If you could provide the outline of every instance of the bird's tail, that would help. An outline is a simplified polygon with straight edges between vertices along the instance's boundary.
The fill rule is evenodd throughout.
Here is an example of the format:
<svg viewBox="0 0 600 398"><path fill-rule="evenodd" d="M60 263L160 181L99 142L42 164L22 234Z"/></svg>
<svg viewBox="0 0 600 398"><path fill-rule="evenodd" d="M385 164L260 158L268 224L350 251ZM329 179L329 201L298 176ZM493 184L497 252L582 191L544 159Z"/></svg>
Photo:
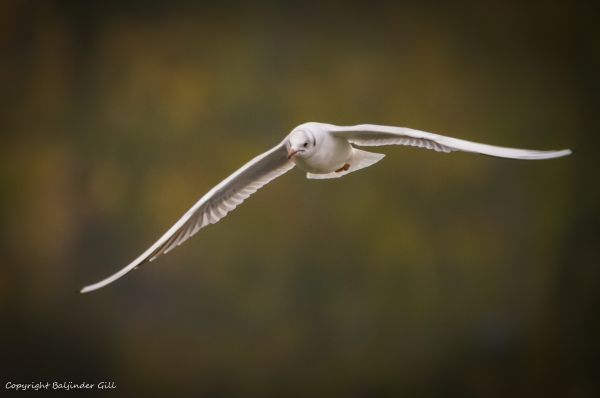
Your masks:
<svg viewBox="0 0 600 398"><path fill-rule="evenodd" d="M371 166L381 160L386 155L352 148L352 155L349 162L350 167L346 170L324 174L307 173L307 178L312 179L321 179L338 178L355 171Z"/></svg>

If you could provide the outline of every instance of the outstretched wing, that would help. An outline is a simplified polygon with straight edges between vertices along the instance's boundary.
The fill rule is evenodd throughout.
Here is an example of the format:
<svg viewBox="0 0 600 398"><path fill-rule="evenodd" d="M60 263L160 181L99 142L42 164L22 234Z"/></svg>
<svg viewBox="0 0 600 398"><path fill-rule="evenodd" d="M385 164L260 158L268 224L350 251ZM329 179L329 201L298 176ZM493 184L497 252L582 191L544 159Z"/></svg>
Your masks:
<svg viewBox="0 0 600 398"><path fill-rule="evenodd" d="M571 150L567 149L555 151L545 151L521 149L502 147L478 143L407 128L367 124L352 126L328 126L329 131L335 136L344 138L356 145L364 146L402 145L419 147L447 153L454 151L461 151L479 153L496 157L531 160L557 158L571 154Z"/></svg>
<svg viewBox="0 0 600 398"><path fill-rule="evenodd" d="M294 168L294 163L288 159L284 141L275 147L251 160L208 192L189 210L157 241L148 249L131 263L113 275L101 281L83 288L80 293L89 292L103 287L113 282L140 265L154 259L178 246L207 225L216 223L256 191L277 177Z"/></svg>

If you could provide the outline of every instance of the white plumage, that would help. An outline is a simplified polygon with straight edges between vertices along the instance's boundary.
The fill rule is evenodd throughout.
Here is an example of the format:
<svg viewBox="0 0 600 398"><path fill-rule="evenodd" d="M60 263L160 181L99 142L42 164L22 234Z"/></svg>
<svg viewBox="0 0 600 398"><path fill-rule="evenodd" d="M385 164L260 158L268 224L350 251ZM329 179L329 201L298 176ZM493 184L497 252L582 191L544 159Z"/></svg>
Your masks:
<svg viewBox="0 0 600 398"><path fill-rule="evenodd" d="M555 158L568 155L572 152L568 149L556 151L544 151L509 148L477 143L407 128L366 124L351 126L339 126L321 123L309 122L296 127L280 144L251 160L208 192L147 250L125 267L113 275L101 281L83 288L82 293L93 291L110 284L138 266L172 250L187 240L205 226L219 221L256 191L274 179L285 173L297 165L307 172L307 178L323 179L337 178L375 163L382 159L385 155L357 149L350 145L365 146L400 145L418 147L445 153L456 151L473 152L497 157L534 160Z"/></svg>

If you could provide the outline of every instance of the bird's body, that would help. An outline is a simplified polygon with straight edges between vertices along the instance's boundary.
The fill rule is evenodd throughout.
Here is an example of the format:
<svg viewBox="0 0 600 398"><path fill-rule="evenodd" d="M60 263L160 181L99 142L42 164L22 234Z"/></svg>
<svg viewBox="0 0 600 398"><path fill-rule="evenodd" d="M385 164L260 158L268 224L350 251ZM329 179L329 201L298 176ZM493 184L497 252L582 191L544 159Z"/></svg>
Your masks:
<svg viewBox="0 0 600 398"><path fill-rule="evenodd" d="M82 293L96 290L111 283L145 262L151 261L177 247L205 226L218 222L253 193L272 180L290 170L296 165L307 172L307 178L318 179L337 178L372 165L382 159L385 155L357 149L353 145L362 146L400 145L419 147L445 153L459 151L479 153L492 156L516 159L550 159L568 155L572 152L568 149L557 151L539 151L500 147L472 142L407 128L366 124L353 126L339 126L321 123L309 122L298 126L278 145L247 163L208 192L165 233L148 249L128 265L113 275L97 283L84 287Z"/></svg>
<svg viewBox="0 0 600 398"><path fill-rule="evenodd" d="M318 143L319 150L309 153L305 156L296 156L292 157L293 162L302 169L313 174L326 174L334 172L342 167L351 160L353 146L345 139L328 134L326 130L317 124L306 123L297 127L290 135L302 131L310 132L313 134L314 142Z"/></svg>

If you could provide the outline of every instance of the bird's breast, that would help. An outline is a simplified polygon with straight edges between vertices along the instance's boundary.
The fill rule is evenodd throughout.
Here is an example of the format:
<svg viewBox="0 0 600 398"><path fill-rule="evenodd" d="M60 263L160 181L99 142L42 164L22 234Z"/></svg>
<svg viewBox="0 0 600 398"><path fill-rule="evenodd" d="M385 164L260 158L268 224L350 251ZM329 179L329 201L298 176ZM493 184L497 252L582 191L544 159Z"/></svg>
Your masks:
<svg viewBox="0 0 600 398"><path fill-rule="evenodd" d="M311 173L322 174L330 173L342 167L351 158L352 147L347 140L329 136L321 141L310 156L302 157L295 157L294 160L297 166Z"/></svg>

